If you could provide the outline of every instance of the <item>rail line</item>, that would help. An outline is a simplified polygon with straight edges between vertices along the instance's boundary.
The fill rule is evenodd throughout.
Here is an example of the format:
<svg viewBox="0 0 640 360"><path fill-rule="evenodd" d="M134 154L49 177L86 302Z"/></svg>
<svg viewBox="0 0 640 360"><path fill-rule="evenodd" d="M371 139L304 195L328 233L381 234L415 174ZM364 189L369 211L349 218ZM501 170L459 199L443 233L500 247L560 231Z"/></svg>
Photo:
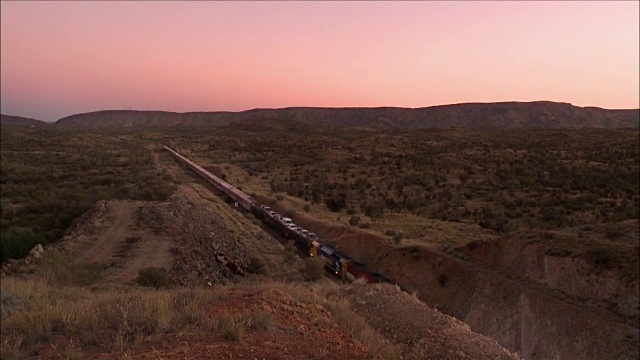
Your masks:
<svg viewBox="0 0 640 360"><path fill-rule="evenodd" d="M393 282L384 276L369 269L363 264L334 248L326 241L320 238L315 234L294 224L292 220L282 216L265 205L260 204L254 199L237 188L165 145L160 144L160 146L193 171L235 201L239 206L255 215L259 219L286 239L293 240L295 245L308 256L317 257L324 261L326 269L343 279L352 280L362 278L371 283L383 282L393 284Z"/></svg>

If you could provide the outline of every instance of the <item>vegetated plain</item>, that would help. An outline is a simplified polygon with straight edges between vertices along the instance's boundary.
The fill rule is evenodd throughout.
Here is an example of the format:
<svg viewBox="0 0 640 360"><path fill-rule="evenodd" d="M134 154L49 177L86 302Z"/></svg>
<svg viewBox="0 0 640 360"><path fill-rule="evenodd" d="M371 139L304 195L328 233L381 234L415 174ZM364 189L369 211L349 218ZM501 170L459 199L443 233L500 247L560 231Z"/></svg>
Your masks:
<svg viewBox="0 0 640 360"><path fill-rule="evenodd" d="M2 199L2 260L23 256L34 244L55 242L76 218L101 199L165 201L175 192L181 176L156 165L160 155L165 163L170 157L153 152L153 144L164 143L262 201L275 206L291 217L308 216L333 225L341 225L386 238L392 246L424 246L436 248L466 244L482 239L499 239L503 236L527 230L554 232L563 243L561 249L583 249L593 265L624 272L637 270L638 242L619 241L636 235L640 198L638 194L640 154L637 129L631 130L485 130L439 129L399 130L318 126L292 121L241 122L213 129L197 128L111 129L93 130L49 128L2 128ZM99 331L109 336L108 344L73 334L63 351L70 356L87 353L88 346L121 353L145 337L180 330L166 324L173 321L178 327L215 328L231 340L241 338L249 323L260 322L249 315L199 324L189 312L169 310L187 300L196 309L210 306L201 293L169 294L154 301L146 292L134 293L111 312L94 312L95 306L112 298L108 292L83 305L93 318L63 311L59 304L86 296L86 282L63 294L26 283L3 284L3 315L14 316L9 326L37 337L12 337L1 345L19 357L63 331ZM142 307L143 317L126 319L132 328L109 326L137 307ZM310 302L325 304L332 296L315 289L321 299ZM19 308L14 299L38 298L40 302L26 302ZM379 352L395 355L394 346L385 346ZM30 317L25 315L42 305L44 310ZM285 292L298 294L297 288L284 286ZM241 287L243 294L256 291ZM447 279L437 278L443 288ZM594 232L599 236L582 236Z"/></svg>
<svg viewBox="0 0 640 360"><path fill-rule="evenodd" d="M163 200L175 189L169 175L152 166L152 155L146 145L161 140L249 193L265 196L273 203L282 200L290 215L307 212L324 221L345 224L387 236L397 243L458 244L524 229L558 230L599 226L604 229L603 245L621 235L620 221L639 219L640 200L638 175L640 160L637 130L582 129L578 130L474 130L452 129L384 130L311 126L301 123L275 120L209 129L178 129L141 132L120 130L88 131L79 130L4 128L1 137L2 163L0 182L2 193L2 259L22 257L36 243L48 243L59 238L72 221L99 199Z"/></svg>
<svg viewBox="0 0 640 360"><path fill-rule="evenodd" d="M262 131L249 128L220 128L208 133L200 131L192 136L172 137L167 142L197 162L248 192L270 197L272 203L285 199L292 212L310 212L319 218L389 235L397 242L408 241L428 244L457 241L445 235L447 228L456 234L467 231L460 241L470 241L476 236L501 234L528 229L560 230L568 228L606 226L606 241L620 235L619 222L639 219L639 175L640 157L637 130L482 130L438 129L401 131L343 128L286 127L283 122L281 129L273 125ZM440 236L429 229L439 229Z"/></svg>
<svg viewBox="0 0 640 360"><path fill-rule="evenodd" d="M152 155L140 138L132 135L111 136L106 133L40 128L2 127L0 147L2 165L0 169L0 189L2 193L2 210L0 224L2 232L1 260L21 258L37 243L47 244L60 238L73 220L91 207L97 200L120 199L143 200L164 200L176 189L168 175L153 167Z"/></svg>
<svg viewBox="0 0 640 360"><path fill-rule="evenodd" d="M2 275L2 358L124 358L132 356L192 357L253 356L282 359L311 358L375 358L420 358L426 350L449 352L451 340L465 344L466 358L512 358L490 339L473 333L461 322L438 313L391 286L371 288L358 294L346 294L344 286L320 276L318 262L301 260L292 254L291 245L283 246L260 230L257 220L245 216L206 191L202 184L153 143L168 140L166 133L113 130L94 133L48 129L5 128L3 132L2 152L3 224L7 224L5 261L17 265ZM119 284L105 281L109 276L123 271L122 267L137 263L137 245L157 236L175 238L175 247L169 250L178 259L183 248L188 247L197 257L174 263L191 268L177 270L177 276L198 276L200 286L179 286L168 282L168 274L176 275L176 269L142 268L135 282ZM391 340L390 329L369 326L367 302L356 299L370 297L376 290L384 294L385 303L392 307L400 297L425 311L420 322L428 329L435 316L438 325L416 343L414 337L404 336L399 340ZM212 239L235 239L253 255L245 276L232 283L212 286L200 263L212 262ZM28 249L35 241L50 242L41 258L28 257L29 262L11 262L8 255L17 257L21 248ZM96 262L87 262L86 251L95 255L95 246L101 247ZM431 343L440 333L447 334L446 342ZM61 243L56 243L58 226L65 234ZM357 301L361 315L351 308L350 301ZM122 213L112 213L128 207L131 218ZM105 251L111 247L120 260ZM67 229L64 224L74 220L74 225ZM38 191L49 195L29 196ZM351 291L365 284L353 284ZM70 207L61 213L64 203ZM5 204L14 209L5 211ZM63 176L69 170L73 176ZM20 193L25 186L29 192Z"/></svg>

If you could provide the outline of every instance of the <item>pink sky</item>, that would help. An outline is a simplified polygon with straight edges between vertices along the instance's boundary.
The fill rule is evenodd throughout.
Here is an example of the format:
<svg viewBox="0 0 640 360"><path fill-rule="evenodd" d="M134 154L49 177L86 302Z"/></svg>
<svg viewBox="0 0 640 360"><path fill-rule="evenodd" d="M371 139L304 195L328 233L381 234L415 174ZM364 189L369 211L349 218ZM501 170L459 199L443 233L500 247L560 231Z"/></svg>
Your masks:
<svg viewBox="0 0 640 360"><path fill-rule="evenodd" d="M299 106L389 106L416 107L467 102L524 101L546 100L609 108L639 108L639 2L287 2L1 2L1 112L51 121L76 113L108 109L151 109L183 112L188 111L244 110L253 108Z"/></svg>

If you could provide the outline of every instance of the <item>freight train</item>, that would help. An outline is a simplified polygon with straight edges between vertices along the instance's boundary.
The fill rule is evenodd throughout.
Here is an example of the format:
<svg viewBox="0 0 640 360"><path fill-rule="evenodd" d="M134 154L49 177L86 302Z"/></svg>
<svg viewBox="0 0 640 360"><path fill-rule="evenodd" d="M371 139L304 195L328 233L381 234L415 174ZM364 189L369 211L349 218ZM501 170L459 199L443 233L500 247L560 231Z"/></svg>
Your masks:
<svg viewBox="0 0 640 360"><path fill-rule="evenodd" d="M167 146L159 145L208 182L232 199L237 205L250 212L267 225L286 239L294 242L295 246L310 257L316 257L324 261L325 268L344 280L353 280L361 278L370 283L383 282L393 284L393 282L384 276L369 269L363 264L342 253L332 246L325 240L321 239L315 234L294 224L292 220L281 215L267 206L260 204L254 199L240 190L180 154Z"/></svg>

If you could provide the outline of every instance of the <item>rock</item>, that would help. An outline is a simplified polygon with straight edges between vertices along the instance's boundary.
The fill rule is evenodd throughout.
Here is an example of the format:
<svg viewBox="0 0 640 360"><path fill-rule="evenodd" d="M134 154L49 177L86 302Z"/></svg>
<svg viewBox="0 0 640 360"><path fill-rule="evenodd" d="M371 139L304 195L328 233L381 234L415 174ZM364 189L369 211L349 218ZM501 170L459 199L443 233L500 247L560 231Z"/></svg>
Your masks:
<svg viewBox="0 0 640 360"><path fill-rule="evenodd" d="M42 252L43 254L44 250L41 244L39 244L34 247L34 248L30 250L29 254L34 257L38 259L42 257Z"/></svg>

